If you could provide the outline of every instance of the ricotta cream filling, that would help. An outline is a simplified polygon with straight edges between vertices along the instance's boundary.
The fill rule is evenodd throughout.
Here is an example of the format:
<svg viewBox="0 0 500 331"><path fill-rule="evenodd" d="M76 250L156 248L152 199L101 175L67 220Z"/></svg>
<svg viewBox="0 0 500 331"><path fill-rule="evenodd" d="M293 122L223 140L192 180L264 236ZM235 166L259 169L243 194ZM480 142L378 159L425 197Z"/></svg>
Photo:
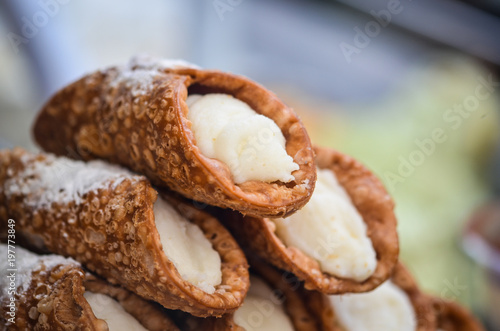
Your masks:
<svg viewBox="0 0 500 331"><path fill-rule="evenodd" d="M364 281L373 274L377 264L376 255L371 241L367 235L367 227L344 188L339 184L333 172L325 169L318 169L316 186L310 201L300 210L289 217L273 220L276 225L276 234L286 245L295 247L318 262L322 271L329 274L358 281Z"/></svg>
<svg viewBox="0 0 500 331"><path fill-rule="evenodd" d="M147 331L147 329L140 324L134 317L124 310L124 309L119 303L109 296L103 294L86 291L83 295L89 304L96 317L100 319L105 320L108 325L109 331L122 331L126 330L143 331Z"/></svg>
<svg viewBox="0 0 500 331"><path fill-rule="evenodd" d="M204 235L201 229L196 225L190 222L176 211L173 207L160 198L154 204L155 221L165 255L172 261L182 278L187 281L208 293L214 293L215 287L221 283L222 276L220 255L212 246L210 241Z"/></svg>
<svg viewBox="0 0 500 331"><path fill-rule="evenodd" d="M252 331L256 330L263 331L273 331L277 330L284 331L290 331L294 330L293 326L289 318L285 312L279 299L275 295L269 286L259 278L250 275L250 281L251 285L248 293L244 300L243 305L234 312L234 320L236 324L248 331Z"/></svg>
<svg viewBox="0 0 500 331"><path fill-rule="evenodd" d="M267 117L257 113L247 104L227 94L208 94L206 95L190 95L186 100L189 110L187 117L192 124L191 128L195 136L197 145L205 156L224 162L229 168L235 183L239 184L249 180L255 180L267 182L279 181L284 182L289 182L295 179L292 172L300 168L287 153L285 147L286 141L281 131L274 121Z"/></svg>
<svg viewBox="0 0 500 331"><path fill-rule="evenodd" d="M416 331L416 314L409 298L406 293L390 281L387 281L371 292L356 294L351 294L336 296L329 296L331 302L338 320L346 331Z"/></svg>

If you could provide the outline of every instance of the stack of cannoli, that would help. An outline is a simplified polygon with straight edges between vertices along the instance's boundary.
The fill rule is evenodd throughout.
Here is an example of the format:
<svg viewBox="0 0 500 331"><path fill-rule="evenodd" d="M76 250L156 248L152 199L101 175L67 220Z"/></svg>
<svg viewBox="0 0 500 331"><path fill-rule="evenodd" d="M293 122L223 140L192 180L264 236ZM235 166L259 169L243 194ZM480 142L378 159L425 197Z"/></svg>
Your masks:
<svg viewBox="0 0 500 331"><path fill-rule="evenodd" d="M480 325L458 305L423 295L409 273L398 261L399 246L393 202L378 178L362 164L341 152L313 146L299 117L270 91L244 77L198 67L185 62L138 57L123 66L110 67L85 76L54 95L40 112L33 127L34 137L46 153L32 153L18 148L0 151L0 228L7 229L9 219L15 220L16 243L32 251L17 247L15 259L18 266L14 300L7 291L1 291L2 308L10 300L16 301L15 320L9 320L8 310L4 309L0 320L5 329L100 330L319 330L366 331L482 330ZM1 245L1 264L6 264L6 247ZM0 240L6 241L8 232L1 230Z"/></svg>

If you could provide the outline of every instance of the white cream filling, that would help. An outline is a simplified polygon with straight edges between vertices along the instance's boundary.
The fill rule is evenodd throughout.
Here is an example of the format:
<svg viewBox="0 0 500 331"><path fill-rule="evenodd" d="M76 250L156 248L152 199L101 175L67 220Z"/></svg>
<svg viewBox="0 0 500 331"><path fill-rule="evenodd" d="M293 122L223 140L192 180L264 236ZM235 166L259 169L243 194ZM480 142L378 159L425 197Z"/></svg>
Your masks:
<svg viewBox="0 0 500 331"><path fill-rule="evenodd" d="M155 222L165 254L174 264L182 278L208 293L214 293L215 287L221 283L222 276L220 255L212 246L210 241L204 235L201 229L196 225L190 222L177 212L176 210L163 200L159 198L154 205Z"/></svg>
<svg viewBox="0 0 500 331"><path fill-rule="evenodd" d="M288 218L274 220L278 237L288 246L297 248L318 262L322 271L340 277L363 281L372 275L376 267L377 262L375 253L371 241L367 235L367 229L362 217L356 209L346 191L338 182L333 172L329 170L318 169L316 187L310 200L306 206Z"/></svg>
<svg viewBox="0 0 500 331"><path fill-rule="evenodd" d="M416 330L416 315L409 298L406 293L390 281L386 282L371 292L356 294L351 294L336 296L329 296L331 302L338 320L343 327L348 331L412 331Z"/></svg>
<svg viewBox="0 0 500 331"><path fill-rule="evenodd" d="M284 331L294 330L293 326L289 318L285 312L279 299L274 294L270 287L259 278L251 275L250 280L251 285L248 293L244 300L243 305L237 309L234 315L234 320L236 324L248 331L252 331L256 330L263 331L273 331L277 330Z"/></svg>
<svg viewBox="0 0 500 331"><path fill-rule="evenodd" d="M258 114L245 103L227 94L208 94L203 96L199 95L190 95L186 101L189 108L188 117L192 124L191 128L195 136L197 145L205 156L216 159L223 162L229 167L235 183L242 183L249 180L255 180L267 182L279 181L288 182L294 180L292 172L300 168L287 153L285 147L286 141L281 131L274 121L265 116Z"/></svg>
<svg viewBox="0 0 500 331"><path fill-rule="evenodd" d="M107 295L87 291L83 294L89 304L96 317L100 319L105 320L108 325L109 331L122 331L126 330L143 331L147 331L147 329L140 324L134 317L124 310L124 308L116 301Z"/></svg>

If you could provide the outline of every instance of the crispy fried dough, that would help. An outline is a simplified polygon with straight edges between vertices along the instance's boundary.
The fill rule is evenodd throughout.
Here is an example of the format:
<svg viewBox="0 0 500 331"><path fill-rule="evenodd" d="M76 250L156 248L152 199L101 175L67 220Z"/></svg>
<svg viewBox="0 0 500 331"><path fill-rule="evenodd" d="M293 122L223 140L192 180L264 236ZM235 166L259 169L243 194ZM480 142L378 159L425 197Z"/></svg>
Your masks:
<svg viewBox="0 0 500 331"><path fill-rule="evenodd" d="M456 303L451 301L445 300L435 297L431 297L437 318L438 328L445 331L483 331L485 330L477 319L468 311L463 307Z"/></svg>
<svg viewBox="0 0 500 331"><path fill-rule="evenodd" d="M221 219L226 226L230 229L241 245L281 269L288 270L304 281L307 289L315 290L328 294L335 294L365 292L372 290L389 278L397 262L399 251L398 237L396 229L396 219L393 211L394 203L377 177L358 161L344 154L330 149L315 147L317 167L321 169L329 169L334 172L340 184L344 187L367 226L368 235L371 240L377 255L377 266L373 274L363 282L359 282L349 279L344 279L322 272L318 263L295 247L287 247L275 233L275 225L272 220L264 218L243 217L235 213L226 213Z"/></svg>
<svg viewBox="0 0 500 331"><path fill-rule="evenodd" d="M244 214L259 217L280 217L288 215L300 208L307 202L313 191L316 178L312 149L308 135L297 115L271 92L247 78L226 73L183 66L168 67L150 62L137 60L127 67L114 67L88 75L58 92L43 108L38 116L33 129L35 139L42 148L53 153L87 160L100 158L126 166L135 171L144 174L157 186L169 188L189 198L212 205L236 210ZM203 156L197 145L187 117L188 107L185 102L188 92L193 93L227 93L246 103L257 112L271 118L281 130L286 140L286 151L301 168L293 173L295 180L289 183L250 181L235 185L228 168L223 162Z"/></svg>
<svg viewBox="0 0 500 331"><path fill-rule="evenodd" d="M216 251L220 254L222 265L222 281L213 294L208 293L182 279L174 265L164 254L154 219L153 205L158 194L144 177L133 175L103 182L97 189L85 193L76 201L63 202L53 199L48 206L31 204L37 195L22 189L24 183L36 177L36 173L28 176L23 170L33 164L46 162L51 156L44 154L32 155L20 149L0 151L0 226L5 227L8 218L15 218L17 238L22 238L32 247L71 257L112 284L119 284L142 297L159 303L167 308L183 310L198 316L220 315L234 310L240 306L249 287L248 268L245 256L232 236L216 219L190 205L179 202L174 205L189 221L199 226ZM64 180L73 181L72 177Z"/></svg>
<svg viewBox="0 0 500 331"><path fill-rule="evenodd" d="M22 284L16 289L15 300L16 307L15 316L15 322L11 324L8 305L10 297L6 296L0 299L0 325L2 330L74 330L107 331L107 324L95 316L90 306L83 296L85 289L83 285L84 273L79 264L72 260L57 257L53 256L40 256L31 273L31 277L27 279L30 284ZM15 261L19 266L24 261Z"/></svg>
<svg viewBox="0 0 500 331"><path fill-rule="evenodd" d="M84 273L79 263L73 260L54 255L37 256L37 263L31 266L30 277L25 278L26 284L21 284L16 291L15 302L17 308L15 312L15 324L9 321L8 308L9 295L0 299L2 313L0 317L0 323L5 330L73 330L108 331L108 326L105 321L97 318L84 296L86 290L107 295L118 301L124 308L128 312L150 331L178 331L178 329L161 306L153 304L118 286L114 286L88 273ZM32 262L30 261L16 260L19 271L20 264ZM17 273L15 277L24 277Z"/></svg>

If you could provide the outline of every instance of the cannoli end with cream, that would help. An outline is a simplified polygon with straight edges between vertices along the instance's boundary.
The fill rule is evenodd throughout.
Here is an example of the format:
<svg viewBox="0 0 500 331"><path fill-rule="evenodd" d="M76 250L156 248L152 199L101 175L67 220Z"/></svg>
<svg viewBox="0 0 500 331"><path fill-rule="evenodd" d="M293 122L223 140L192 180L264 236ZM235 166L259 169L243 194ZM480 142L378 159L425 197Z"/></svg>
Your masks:
<svg viewBox="0 0 500 331"><path fill-rule="evenodd" d="M317 181L315 191L307 204L295 213L285 218L263 218L245 217L226 211L221 219L245 248L279 268L291 272L304 282L307 289L316 290L326 294L358 293L372 290L389 278L397 262L399 247L393 201L378 178L363 165L351 157L331 149L316 147Z"/></svg>
<svg viewBox="0 0 500 331"><path fill-rule="evenodd" d="M278 217L291 214L305 204L313 191L316 177L313 151L306 130L297 115L271 92L247 78L213 70L205 70L191 66L174 64L152 58L135 58L127 65L105 69L86 76L56 93L40 112L33 128L35 138L42 148L50 152L88 160L98 158L121 164L147 176L156 186L169 188L188 198L212 205L237 210L243 214L261 217Z"/></svg>
<svg viewBox="0 0 500 331"><path fill-rule="evenodd" d="M46 154L31 154L22 150L0 151L2 157L0 163L0 212L15 219L19 238L39 238L31 244L55 253L73 257L89 269L112 283L121 285L147 299L156 301L169 309L182 309L199 316L220 315L239 307L248 288L248 266L243 253L233 238L216 219L188 204L164 195L160 198L144 177L132 174L116 166L110 166L100 161L83 162L54 157ZM56 177L65 181L53 181Z"/></svg>

